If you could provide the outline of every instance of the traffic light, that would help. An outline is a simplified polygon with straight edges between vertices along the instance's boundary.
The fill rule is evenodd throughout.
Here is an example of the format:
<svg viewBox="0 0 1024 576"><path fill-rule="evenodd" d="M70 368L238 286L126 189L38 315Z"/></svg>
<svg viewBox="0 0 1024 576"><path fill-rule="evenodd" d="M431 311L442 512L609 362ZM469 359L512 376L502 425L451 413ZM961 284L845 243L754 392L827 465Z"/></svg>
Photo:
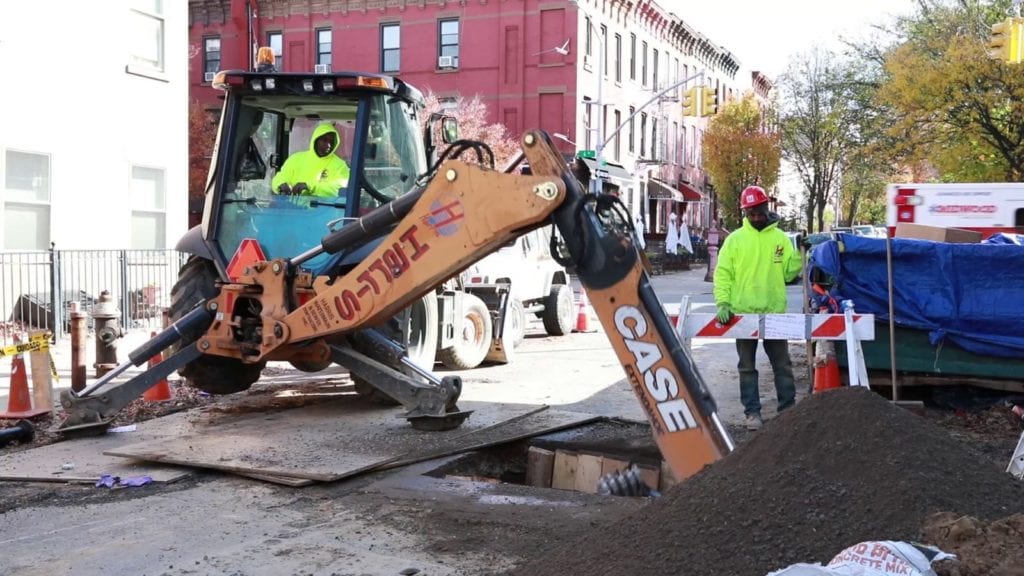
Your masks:
<svg viewBox="0 0 1024 576"><path fill-rule="evenodd" d="M1008 18L992 25L992 35L989 42L988 57L1008 63L1021 63L1024 59L1022 39L1022 31L1024 31L1024 18Z"/></svg>
<svg viewBox="0 0 1024 576"><path fill-rule="evenodd" d="M708 86L702 87L701 110L701 116L710 116L716 114L718 109L718 94L717 90Z"/></svg>
<svg viewBox="0 0 1024 576"><path fill-rule="evenodd" d="M682 98L683 116L697 116L698 114L697 99L698 101L697 92L697 87L695 86L684 91Z"/></svg>

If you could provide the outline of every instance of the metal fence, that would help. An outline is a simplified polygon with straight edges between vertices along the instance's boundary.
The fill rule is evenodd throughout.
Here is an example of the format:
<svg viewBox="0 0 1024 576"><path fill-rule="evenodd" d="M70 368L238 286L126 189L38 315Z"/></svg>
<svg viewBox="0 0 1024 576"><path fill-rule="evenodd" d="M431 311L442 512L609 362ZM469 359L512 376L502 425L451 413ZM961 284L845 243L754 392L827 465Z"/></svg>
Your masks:
<svg viewBox="0 0 1024 576"><path fill-rule="evenodd" d="M167 250L52 250L44 252L0 252L0 341L7 346L14 336L32 330L43 329L52 332L56 342L68 335L71 302L79 302L82 311L90 313L103 291L107 291L120 311L121 325L125 330L140 329L162 330L162 310L170 304L170 291L188 254Z"/></svg>

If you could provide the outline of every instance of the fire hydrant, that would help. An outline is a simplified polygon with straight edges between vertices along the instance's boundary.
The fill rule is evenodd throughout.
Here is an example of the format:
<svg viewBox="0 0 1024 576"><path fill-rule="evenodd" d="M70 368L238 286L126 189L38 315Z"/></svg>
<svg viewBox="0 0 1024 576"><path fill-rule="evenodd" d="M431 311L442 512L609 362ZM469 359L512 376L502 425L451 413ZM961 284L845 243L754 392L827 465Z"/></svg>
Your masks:
<svg viewBox="0 0 1024 576"><path fill-rule="evenodd" d="M94 365L96 369L96 377L99 378L118 366L117 353L117 339L124 335L122 328L119 324L120 312L109 291L105 290L100 293L99 299L93 308L92 313L96 338L96 361Z"/></svg>

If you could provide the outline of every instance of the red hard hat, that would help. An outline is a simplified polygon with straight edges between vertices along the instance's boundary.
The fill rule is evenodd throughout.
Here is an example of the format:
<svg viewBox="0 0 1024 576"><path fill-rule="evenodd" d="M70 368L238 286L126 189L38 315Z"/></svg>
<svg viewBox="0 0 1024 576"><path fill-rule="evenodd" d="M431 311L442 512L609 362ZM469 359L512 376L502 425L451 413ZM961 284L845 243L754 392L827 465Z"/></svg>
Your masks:
<svg viewBox="0 0 1024 576"><path fill-rule="evenodd" d="M758 205L768 202L768 197L764 189L759 186L749 186L742 191L740 199L741 204L741 208L745 210Z"/></svg>

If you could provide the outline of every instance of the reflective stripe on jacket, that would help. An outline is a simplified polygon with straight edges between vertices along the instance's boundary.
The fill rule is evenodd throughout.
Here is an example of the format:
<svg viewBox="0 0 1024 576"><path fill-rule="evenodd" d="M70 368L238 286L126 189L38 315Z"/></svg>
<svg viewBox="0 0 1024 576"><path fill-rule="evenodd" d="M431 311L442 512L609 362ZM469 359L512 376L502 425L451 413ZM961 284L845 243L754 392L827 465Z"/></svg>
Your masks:
<svg viewBox="0 0 1024 576"><path fill-rule="evenodd" d="M735 313L786 313L786 283L796 278L802 267L799 255L794 249L791 241L785 233L777 228L777 222L772 222L759 232L744 218L742 227L726 238L719 253L714 273L714 295L716 304L729 303Z"/></svg>

